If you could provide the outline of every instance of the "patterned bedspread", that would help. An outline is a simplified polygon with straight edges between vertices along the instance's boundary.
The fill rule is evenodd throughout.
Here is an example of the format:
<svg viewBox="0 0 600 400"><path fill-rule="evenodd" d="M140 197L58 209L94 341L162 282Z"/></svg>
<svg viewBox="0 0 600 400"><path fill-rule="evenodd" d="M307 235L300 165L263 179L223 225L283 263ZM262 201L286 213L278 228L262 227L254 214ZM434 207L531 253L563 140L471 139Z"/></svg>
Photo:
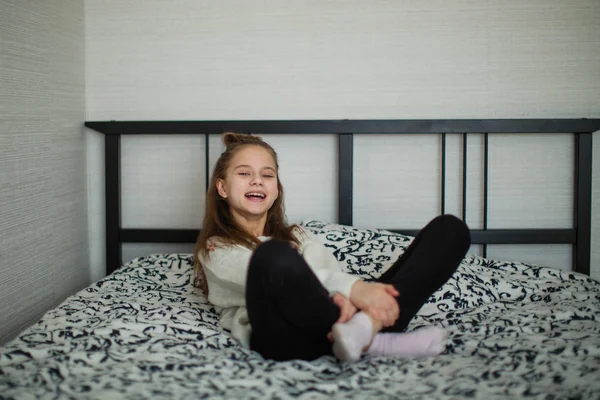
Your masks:
<svg viewBox="0 0 600 400"><path fill-rule="evenodd" d="M430 325L444 326L450 333L446 351L440 356L418 359L365 356L358 362L342 366L330 355L314 361L272 362L242 347L218 326L218 316L199 290L191 286L192 258L189 254L157 254L133 260L111 275L72 296L0 350L0 398L150 398L181 399L215 398L234 399L340 398L349 399L387 398L401 399L492 398L541 398L545 399L600 398L600 283L583 275L527 264L493 261L472 255L467 256L452 279L433 295L410 324L408 330ZM345 227L313 221L306 223L334 252L343 269L365 277L377 277L406 247L412 238L386 232Z"/></svg>

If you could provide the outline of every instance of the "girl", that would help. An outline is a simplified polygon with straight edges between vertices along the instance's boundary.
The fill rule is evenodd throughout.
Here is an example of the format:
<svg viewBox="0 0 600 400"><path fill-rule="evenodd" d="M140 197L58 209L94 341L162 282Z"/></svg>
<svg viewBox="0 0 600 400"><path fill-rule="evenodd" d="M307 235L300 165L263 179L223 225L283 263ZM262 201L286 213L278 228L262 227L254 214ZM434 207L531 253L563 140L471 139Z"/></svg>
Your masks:
<svg viewBox="0 0 600 400"><path fill-rule="evenodd" d="M283 188L278 176L278 164L276 152L259 137L230 133L225 133L223 139L226 147L216 164L207 194L203 226L196 245L195 260L196 282L221 314L220 324L246 347L257 351L266 358L277 360L301 359L311 360L332 352L342 361L358 360L364 351L373 354L412 357L438 354L444 350L445 332L437 327L400 334L432 293L447 281L465 255L470 245L470 233L466 225L455 217L448 215L437 217L422 230L400 258L375 282L366 282L341 271L335 257L311 234L297 226L287 224L284 212Z"/></svg>

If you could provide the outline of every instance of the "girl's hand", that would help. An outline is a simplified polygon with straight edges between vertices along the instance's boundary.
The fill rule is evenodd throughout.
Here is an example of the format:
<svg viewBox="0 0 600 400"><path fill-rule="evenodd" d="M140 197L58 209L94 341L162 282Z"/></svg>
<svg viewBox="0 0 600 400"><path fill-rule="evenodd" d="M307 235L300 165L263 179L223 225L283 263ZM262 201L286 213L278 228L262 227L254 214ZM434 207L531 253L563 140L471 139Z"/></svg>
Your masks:
<svg viewBox="0 0 600 400"><path fill-rule="evenodd" d="M350 300L355 306L371 315L375 319L379 320L386 327L392 326L398 318L400 311L398 304L395 298L400 294L392 285L379 283L370 283L359 280L355 282L351 289Z"/></svg>
<svg viewBox="0 0 600 400"><path fill-rule="evenodd" d="M341 294L337 292L333 294L332 299L336 305L340 308L340 316L337 322L342 323L346 322L357 312L357 308L352 304L350 300Z"/></svg>

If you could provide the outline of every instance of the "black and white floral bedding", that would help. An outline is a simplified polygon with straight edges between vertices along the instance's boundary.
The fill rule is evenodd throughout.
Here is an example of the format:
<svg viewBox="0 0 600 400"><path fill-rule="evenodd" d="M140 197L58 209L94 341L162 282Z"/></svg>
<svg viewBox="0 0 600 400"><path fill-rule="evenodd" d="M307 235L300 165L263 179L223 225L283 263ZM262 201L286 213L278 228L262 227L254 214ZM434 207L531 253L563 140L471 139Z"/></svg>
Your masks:
<svg viewBox="0 0 600 400"><path fill-rule="evenodd" d="M218 327L218 317L200 291L190 285L192 255L166 254L143 257L129 262L115 273L72 296L0 350L0 398L126 398L141 399L256 398L260 399L313 398L369 399L374 398L414 399L479 398L541 398L545 399L600 398L600 283L583 275L525 264L494 261L468 254L453 278L433 295L410 324L409 330L430 325L444 326L450 334L445 354L423 359L408 359L366 356L354 364L342 365L329 356L313 361L274 362L262 359L257 353L241 348L229 335ZM378 276L410 243L410 237L379 231L351 228L311 221L305 224L331 247L343 268L366 278Z"/></svg>

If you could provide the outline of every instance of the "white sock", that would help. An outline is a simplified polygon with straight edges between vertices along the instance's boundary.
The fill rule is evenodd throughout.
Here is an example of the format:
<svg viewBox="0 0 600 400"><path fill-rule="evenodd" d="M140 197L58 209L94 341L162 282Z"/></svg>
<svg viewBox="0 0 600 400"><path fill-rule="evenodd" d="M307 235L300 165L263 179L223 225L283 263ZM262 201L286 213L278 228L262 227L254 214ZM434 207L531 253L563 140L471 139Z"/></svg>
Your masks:
<svg viewBox="0 0 600 400"><path fill-rule="evenodd" d="M360 359L363 349L370 343L373 332L373 326L370 318L365 312L359 312L353 316L350 320L345 323L335 323L332 328L332 333L334 341L332 349L336 357L342 362L355 361Z"/></svg>
<svg viewBox="0 0 600 400"><path fill-rule="evenodd" d="M368 354L379 355L398 356L408 358L431 356L439 354L445 350L445 346L447 334L444 329L436 327L428 327L406 333L380 333L375 336L371 345L367 352Z"/></svg>

